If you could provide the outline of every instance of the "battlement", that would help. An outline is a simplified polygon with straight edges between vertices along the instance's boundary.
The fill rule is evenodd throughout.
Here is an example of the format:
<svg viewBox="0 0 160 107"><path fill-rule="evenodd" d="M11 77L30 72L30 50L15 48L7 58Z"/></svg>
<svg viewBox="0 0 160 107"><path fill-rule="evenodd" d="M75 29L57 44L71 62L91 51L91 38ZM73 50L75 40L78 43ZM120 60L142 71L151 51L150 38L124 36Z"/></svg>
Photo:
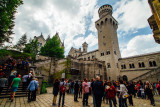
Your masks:
<svg viewBox="0 0 160 107"><path fill-rule="evenodd" d="M108 4L101 6L98 11L99 15L99 18L101 18L106 15L108 14L112 15L112 6Z"/></svg>

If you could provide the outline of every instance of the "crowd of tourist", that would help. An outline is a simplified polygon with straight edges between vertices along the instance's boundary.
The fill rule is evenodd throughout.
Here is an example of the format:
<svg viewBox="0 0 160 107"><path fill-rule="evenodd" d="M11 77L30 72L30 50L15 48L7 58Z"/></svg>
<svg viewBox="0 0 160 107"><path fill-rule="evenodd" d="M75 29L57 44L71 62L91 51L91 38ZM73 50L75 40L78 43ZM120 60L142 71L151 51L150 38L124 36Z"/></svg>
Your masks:
<svg viewBox="0 0 160 107"><path fill-rule="evenodd" d="M0 66L0 76L5 76L3 75L8 76L11 72L13 70L18 69L23 70L27 69L29 65L29 61L26 59L19 59L17 60L13 58L8 58L6 61L2 60L1 59Z"/></svg>
<svg viewBox="0 0 160 107"><path fill-rule="evenodd" d="M22 85L23 92L24 91L28 92L28 102L35 101L36 99L36 93L38 89L38 79L36 79L34 75L33 70L31 70L27 75L23 75L22 78L20 74L21 71L22 70L26 70L27 73L29 71L27 71L29 64L29 62L28 61L23 59L18 60L12 59L14 58L9 58L8 60L1 62L0 69L0 96L2 92L3 91L5 86L8 85L6 92L5 92L7 96L10 92L10 98L8 98L12 101L11 102L13 101L17 90L19 86L19 84L23 84ZM17 70L20 71L20 72L17 72Z"/></svg>
<svg viewBox="0 0 160 107"><path fill-rule="evenodd" d="M53 106L56 105L56 101L58 93L59 93L59 97L58 106L60 107L61 103L61 98L62 100L62 107L64 106L65 95L65 91L68 94L74 94L74 99L72 99L76 102L80 102L78 100L78 95L81 99L83 94L83 97L82 102L83 106L89 106L88 103L88 99L91 94L93 98L93 103L94 107L101 107L101 104L102 102L110 105L110 107L115 106L113 107L117 107L118 104L119 106L120 107L128 107L127 103L131 106L134 106L133 99L133 97L149 100L150 100L150 104L153 106L155 106L154 95L160 95L160 81L158 82L152 83L147 81L145 82L140 81L134 82L128 82L120 80L121 81L105 81L107 80L101 81L99 76L97 76L95 81L94 77L91 81L91 82L86 79L88 78L86 78L82 81L75 80L77 81L66 80L66 82L63 78L60 82L57 78L55 81L53 85L53 96L54 94L53 101Z"/></svg>

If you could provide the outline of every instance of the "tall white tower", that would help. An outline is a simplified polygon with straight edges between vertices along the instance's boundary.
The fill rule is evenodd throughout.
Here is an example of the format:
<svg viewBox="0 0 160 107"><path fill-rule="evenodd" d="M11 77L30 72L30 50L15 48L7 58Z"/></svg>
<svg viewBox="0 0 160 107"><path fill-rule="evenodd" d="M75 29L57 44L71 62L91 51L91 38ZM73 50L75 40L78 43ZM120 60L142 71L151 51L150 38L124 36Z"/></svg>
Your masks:
<svg viewBox="0 0 160 107"><path fill-rule="evenodd" d="M114 18L112 15L112 6L107 4L102 6L101 6L98 11L99 15L99 21L98 19L95 23L96 28L98 31L98 45L100 57L100 60L106 61L105 62L107 69L107 74L108 80L117 80L117 76L119 76L118 65L118 60L121 56L120 54L118 41L117 34L118 23Z"/></svg>

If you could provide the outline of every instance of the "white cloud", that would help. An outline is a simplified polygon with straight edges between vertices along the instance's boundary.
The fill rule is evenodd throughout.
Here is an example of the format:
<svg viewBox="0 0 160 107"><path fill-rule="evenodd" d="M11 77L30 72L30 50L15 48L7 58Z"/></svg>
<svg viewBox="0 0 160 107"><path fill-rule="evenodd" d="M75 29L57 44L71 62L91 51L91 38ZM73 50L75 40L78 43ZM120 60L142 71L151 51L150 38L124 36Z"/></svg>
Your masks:
<svg viewBox="0 0 160 107"><path fill-rule="evenodd" d="M141 35L137 36L130 40L126 46L127 47L123 47L121 51L121 53L122 57L126 57L136 55L147 53L151 52L160 51L160 45L156 43L155 42L153 36L153 34L150 34L146 35Z"/></svg>
<svg viewBox="0 0 160 107"><path fill-rule="evenodd" d="M112 7L116 10L113 12L113 16L114 16L117 21L118 19L119 25L119 29L117 30L127 32L132 31L143 28L147 27L148 25L147 19L151 16L151 12L148 2L145 0L122 0L118 2Z"/></svg>
<svg viewBox="0 0 160 107"><path fill-rule="evenodd" d="M79 35L85 35L87 24L86 25L87 16L93 16L93 12L96 8L97 2L99 0L79 0L81 1L73 0L40 0L42 1L36 0L24 0L24 4L18 8L18 14L16 14L16 17L14 30L15 34L14 39L14 43L25 33L29 34L28 35L28 40L31 36L32 38L35 36L39 36L41 32L42 32L46 39L49 34L52 36L57 32L59 32L60 38L65 41L65 48L66 54L73 45L73 38Z"/></svg>
<svg viewBox="0 0 160 107"><path fill-rule="evenodd" d="M91 33L85 38L86 37L79 37L74 40L74 44L76 47L77 48L81 47L84 42L87 42L89 48L90 47L91 47L98 44L98 40L96 36Z"/></svg>

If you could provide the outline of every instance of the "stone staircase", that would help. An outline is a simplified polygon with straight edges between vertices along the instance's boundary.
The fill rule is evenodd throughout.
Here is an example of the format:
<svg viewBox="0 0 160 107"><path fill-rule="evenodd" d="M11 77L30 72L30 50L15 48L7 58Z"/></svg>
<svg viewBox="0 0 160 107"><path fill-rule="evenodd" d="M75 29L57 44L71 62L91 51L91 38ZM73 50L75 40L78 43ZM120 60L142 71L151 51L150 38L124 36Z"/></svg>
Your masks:
<svg viewBox="0 0 160 107"><path fill-rule="evenodd" d="M160 67L159 67L155 69L153 69L151 70L146 73L143 74L137 77L130 80L131 81L145 80L146 79L150 77L154 77L153 76L158 74L159 72L160 74Z"/></svg>
<svg viewBox="0 0 160 107"><path fill-rule="evenodd" d="M28 94L27 90L23 90L22 88L22 84L20 84L16 92L15 97L26 97ZM8 85L6 86L5 86L0 96L0 100L2 98L9 98L10 96L10 91L7 93L6 93Z"/></svg>

